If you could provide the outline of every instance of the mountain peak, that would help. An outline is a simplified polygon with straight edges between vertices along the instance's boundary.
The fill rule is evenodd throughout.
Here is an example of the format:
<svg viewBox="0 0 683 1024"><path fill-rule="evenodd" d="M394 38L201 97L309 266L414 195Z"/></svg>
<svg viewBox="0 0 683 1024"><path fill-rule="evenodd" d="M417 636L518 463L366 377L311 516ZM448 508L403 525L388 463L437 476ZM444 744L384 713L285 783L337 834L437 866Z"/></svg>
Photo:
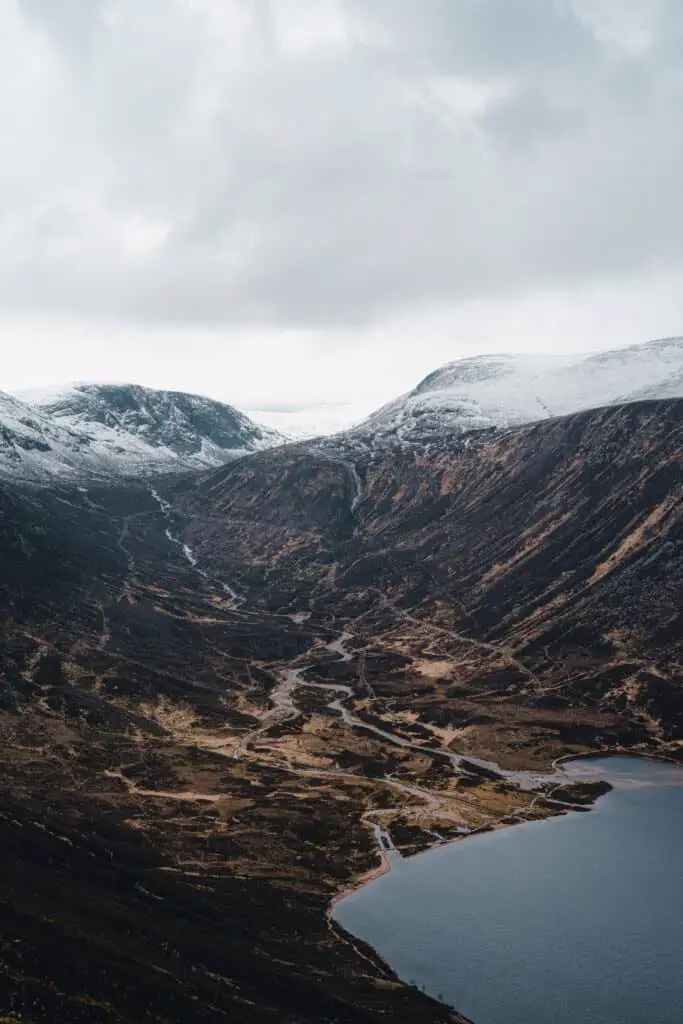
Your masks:
<svg viewBox="0 0 683 1024"><path fill-rule="evenodd" d="M120 436L134 435L155 449L166 448L181 457L202 456L212 464L222 461L222 453L265 446L280 439L273 431L260 427L233 406L201 396L177 391L153 389L133 384L78 384L70 385L46 396L44 402L37 396L37 403L60 423L73 428L103 428Z"/></svg>
<svg viewBox="0 0 683 1024"><path fill-rule="evenodd" d="M276 432L260 426L234 407L205 397L173 391L157 390L133 384L102 384L78 383L23 393L24 402L10 396L0 396L0 467L8 474L32 480L79 476L112 477L142 476L213 468L251 451L274 446L284 440Z"/></svg>
<svg viewBox="0 0 683 1024"><path fill-rule="evenodd" d="M683 397L683 339L673 337L598 353L548 354L497 354L468 357L448 363L429 374L411 391L378 410L354 430L353 434L418 443L483 428L512 426L608 405L647 399Z"/></svg>

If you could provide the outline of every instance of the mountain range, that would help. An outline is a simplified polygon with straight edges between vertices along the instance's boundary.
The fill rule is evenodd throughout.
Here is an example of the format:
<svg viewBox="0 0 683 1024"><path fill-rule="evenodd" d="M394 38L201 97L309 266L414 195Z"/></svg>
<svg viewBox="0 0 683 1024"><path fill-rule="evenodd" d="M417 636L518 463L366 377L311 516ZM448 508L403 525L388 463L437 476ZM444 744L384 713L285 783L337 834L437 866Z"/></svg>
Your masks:
<svg viewBox="0 0 683 1024"><path fill-rule="evenodd" d="M585 809L610 786L557 774L558 761L597 753L645 755L683 764L683 342L674 339L584 358L488 356L451 363L358 427L337 435L285 444L228 406L187 395L125 386L82 385L0 403L0 741L4 749L0 817L0 1018L71 1024L226 1022L233 1024L469 1024L458 1012L401 980L373 949L337 925L332 902L402 858L477 833Z"/></svg>
<svg viewBox="0 0 683 1024"><path fill-rule="evenodd" d="M17 398L0 392L0 475L32 482L49 482L59 479L100 479L141 477L206 470L251 451L281 443L282 437L277 432L257 425L244 414L229 405L198 396L131 385L79 384L29 393Z"/></svg>
<svg viewBox="0 0 683 1024"><path fill-rule="evenodd" d="M614 404L622 404L645 399L683 397L683 338L671 338L594 354L554 355L488 355L462 359L448 364L431 373L410 392L384 406L356 428L355 433L376 440L415 443L423 443L451 434L495 427L506 427Z"/></svg>
<svg viewBox="0 0 683 1024"><path fill-rule="evenodd" d="M168 474L207 471L252 452L282 445L287 439L281 432L258 424L232 406L199 396L126 384L76 384L12 396L0 392L0 476L37 483L71 479L144 478ZM481 429L504 428L604 406L642 400L683 396L683 338L672 338L590 355L488 355L466 358L444 365L427 376L411 391L386 405L358 425L335 436L338 445L361 443L372 446L428 444Z"/></svg>

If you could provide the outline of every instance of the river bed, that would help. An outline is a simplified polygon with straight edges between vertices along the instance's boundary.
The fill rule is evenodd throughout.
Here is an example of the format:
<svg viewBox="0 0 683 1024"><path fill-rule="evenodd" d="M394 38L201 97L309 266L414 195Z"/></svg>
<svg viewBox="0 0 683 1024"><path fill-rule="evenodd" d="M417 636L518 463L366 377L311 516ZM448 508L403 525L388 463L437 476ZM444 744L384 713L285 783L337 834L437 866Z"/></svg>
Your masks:
<svg viewBox="0 0 683 1024"><path fill-rule="evenodd" d="M469 838L406 860L392 857L392 871L337 903L332 914L350 932L374 946L402 977L452 1004L478 1024L665 1024L680 1019L683 997L683 768L643 759L618 757L575 762L564 767L569 778L606 778L615 788L590 811L521 825Z"/></svg>

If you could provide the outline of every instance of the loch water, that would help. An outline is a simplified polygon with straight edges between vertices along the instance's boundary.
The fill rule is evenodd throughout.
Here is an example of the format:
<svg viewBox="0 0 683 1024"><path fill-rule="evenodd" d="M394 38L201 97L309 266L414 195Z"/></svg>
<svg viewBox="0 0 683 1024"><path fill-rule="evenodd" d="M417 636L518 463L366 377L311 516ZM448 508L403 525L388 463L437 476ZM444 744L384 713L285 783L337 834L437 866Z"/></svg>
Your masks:
<svg viewBox="0 0 683 1024"><path fill-rule="evenodd" d="M683 768L644 759L617 757L575 762L565 768L570 776L605 778L615 787L590 810L477 835L405 860L394 860L391 872L337 903L333 916L348 931L370 943L403 978L454 1005L477 1024L671 1024L683 1019Z"/></svg>

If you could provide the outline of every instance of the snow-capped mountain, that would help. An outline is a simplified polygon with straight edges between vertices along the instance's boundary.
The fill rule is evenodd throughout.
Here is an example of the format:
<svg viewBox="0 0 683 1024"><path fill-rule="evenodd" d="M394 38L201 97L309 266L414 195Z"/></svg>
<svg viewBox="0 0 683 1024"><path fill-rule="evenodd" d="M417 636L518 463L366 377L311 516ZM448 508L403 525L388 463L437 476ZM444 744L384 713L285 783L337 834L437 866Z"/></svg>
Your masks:
<svg viewBox="0 0 683 1024"><path fill-rule="evenodd" d="M460 434L475 429L516 425L608 405L647 399L683 397L683 338L670 338L595 354L551 355L502 354L466 358L447 364L429 375L412 391L382 407L352 431L352 435L387 441L427 442L452 433Z"/></svg>
<svg viewBox="0 0 683 1024"><path fill-rule="evenodd" d="M87 439L61 428L39 409L22 402L7 394L0 392L0 477L32 481L60 475L71 476L83 458L87 447Z"/></svg>
<svg viewBox="0 0 683 1024"><path fill-rule="evenodd" d="M0 392L0 477L35 482L92 478L133 477L212 469L250 452L279 445L287 439L275 430L259 425L232 406L199 396L128 385L77 384L13 397ZM548 355L485 355L451 362L427 376L414 390L381 408L358 426L334 437L334 444L390 445L399 442L422 444L482 428L512 426L608 405L650 399L683 397L683 338L671 338L596 354Z"/></svg>
<svg viewBox="0 0 683 1024"><path fill-rule="evenodd" d="M0 393L0 476L39 482L52 479L134 477L213 468L249 452L281 443L283 438L274 431L261 427L231 406L207 398L176 392L162 391L131 385L78 384L23 394L22 400Z"/></svg>

